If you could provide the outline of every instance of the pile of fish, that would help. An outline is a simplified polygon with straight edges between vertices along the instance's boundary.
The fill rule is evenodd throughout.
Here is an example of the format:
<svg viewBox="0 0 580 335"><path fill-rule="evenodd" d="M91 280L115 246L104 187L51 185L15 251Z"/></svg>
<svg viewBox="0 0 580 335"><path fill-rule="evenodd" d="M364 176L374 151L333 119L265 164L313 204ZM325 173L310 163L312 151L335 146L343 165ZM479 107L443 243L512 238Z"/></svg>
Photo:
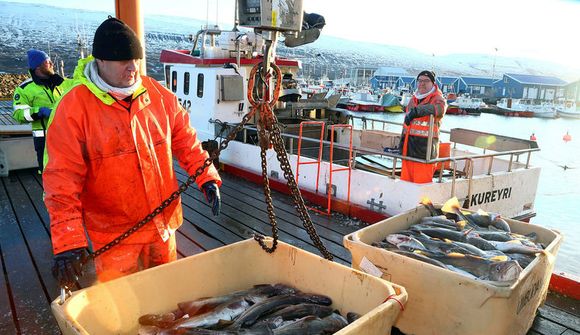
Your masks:
<svg viewBox="0 0 580 335"><path fill-rule="evenodd" d="M511 232L510 227L500 215L481 211L467 214L463 213L457 205L449 207L444 206L442 211L434 208L432 204L425 204L430 211L432 216L423 217L419 222L398 233L388 235L383 241L372 243L373 246L382 248L426 262L436 266L458 272L471 278L490 281L497 285L508 285L518 279L522 269L528 266L539 253L545 253L544 246L536 242L538 236L534 233L522 235Z"/></svg>
<svg viewBox="0 0 580 335"><path fill-rule="evenodd" d="M239 291L226 295L201 299L179 303L177 310L164 314L146 314L139 318L139 335L146 335L285 335L332 334L338 331L359 317L356 313L348 313L346 319L331 307L332 302L331 298L321 295L303 293L292 287L281 284L272 285L264 284L255 286L248 290Z"/></svg>

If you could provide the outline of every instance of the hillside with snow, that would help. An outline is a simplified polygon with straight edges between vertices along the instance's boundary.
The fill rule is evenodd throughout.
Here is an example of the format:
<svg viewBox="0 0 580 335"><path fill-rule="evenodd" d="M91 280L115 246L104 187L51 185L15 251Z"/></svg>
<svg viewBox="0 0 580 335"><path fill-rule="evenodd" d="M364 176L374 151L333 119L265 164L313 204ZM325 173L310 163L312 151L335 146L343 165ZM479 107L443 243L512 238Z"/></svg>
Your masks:
<svg viewBox="0 0 580 335"><path fill-rule="evenodd" d="M70 76L79 57L81 44L90 49L93 34L98 25L111 13L61 8L57 7L6 2L0 2L0 73L26 73L26 50L33 47L50 52L52 58L59 63L62 60L66 74ZM278 49L278 54L298 58L303 62L305 76L319 77L326 74L332 79L345 76L352 68L362 66L373 67L384 66L405 68L411 75L432 66L439 75L453 75L492 76L493 56L476 54L458 54L435 57L410 48L353 41L325 35L324 30L321 38L313 44L291 49L285 48L282 44ZM190 18L155 16L145 16L145 23L147 67L148 74L158 79L163 77L159 56L162 49L188 49L192 47L189 37L200 29L204 22ZM495 78L506 72L528 74L553 75L569 81L576 80L580 77L580 69L569 69L557 64L528 59L519 59L496 57Z"/></svg>

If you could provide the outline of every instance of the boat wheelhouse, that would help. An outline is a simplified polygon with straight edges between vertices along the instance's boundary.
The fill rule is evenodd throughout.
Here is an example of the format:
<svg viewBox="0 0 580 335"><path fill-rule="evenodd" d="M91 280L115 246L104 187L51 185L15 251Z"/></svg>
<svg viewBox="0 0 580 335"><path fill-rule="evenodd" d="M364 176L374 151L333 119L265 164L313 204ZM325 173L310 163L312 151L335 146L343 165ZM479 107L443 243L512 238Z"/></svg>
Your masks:
<svg viewBox="0 0 580 335"><path fill-rule="evenodd" d="M289 101L275 111L282 130L287 153L300 188L307 199L321 205L330 213L332 208L350 215L372 220L397 214L414 207L425 197L440 203L455 195L462 200L465 207L501 213L508 218L528 219L534 215L534 204L540 169L529 165L531 154L538 150L536 142L458 128L443 132L441 140L448 153L443 157L428 162L439 164L432 183L417 184L401 180L399 176L402 157L396 152L401 132L401 124L356 116L348 110L337 108L327 99L313 101L309 100ZM229 50L217 56L212 51L212 41L217 41L221 31L200 31L202 46L187 50L162 50L161 61L164 65L167 85L179 98L190 114L191 123L197 130L201 141L211 141L225 137L249 110L247 95L247 76L253 66L261 60L259 43L240 45L239 41L244 32L224 32L221 47L228 46ZM248 178L258 181L261 177L260 149L255 122L246 126L220 155L219 160L226 170L235 171ZM273 185L284 188L284 175L273 151L268 151L268 175ZM277 57L275 61L284 74L297 74L301 65L299 61Z"/></svg>

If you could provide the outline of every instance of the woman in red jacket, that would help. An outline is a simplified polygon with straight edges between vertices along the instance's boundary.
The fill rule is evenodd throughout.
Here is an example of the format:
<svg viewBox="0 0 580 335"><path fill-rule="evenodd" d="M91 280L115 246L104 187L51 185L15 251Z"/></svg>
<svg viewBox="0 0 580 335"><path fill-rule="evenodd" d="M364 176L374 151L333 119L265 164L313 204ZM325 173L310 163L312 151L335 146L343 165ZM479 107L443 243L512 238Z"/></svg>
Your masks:
<svg viewBox="0 0 580 335"><path fill-rule="evenodd" d="M447 107L446 102L441 92L435 83L435 73L431 71L422 71L417 77L417 89L407 107L406 113L400 145L402 155L422 159L435 159L438 157L439 135L439 128ZM411 181L417 183L430 183L435 169L435 164L427 164L411 161L403 160L401 175L401 180ZM430 157L427 157L427 153L429 129L429 120L431 115L434 115L433 136Z"/></svg>
<svg viewBox="0 0 580 335"><path fill-rule="evenodd" d="M139 74L139 65L143 55L143 49L135 33L120 20L109 18L100 25L95 34L92 55L79 61L74 75L75 85L61 100L51 117L47 134L44 175L45 203L50 216L52 245L55 256L53 271L62 287L71 287L80 273L90 245L95 251L118 237L154 210L177 189L178 185L173 166L173 155L190 175L203 165L209 154L202 149L195 130L190 126L188 113L179 105L176 96L153 79ZM95 258L96 271L100 281L106 281L150 267L176 260L175 231L183 222L181 200L177 199L151 221L117 245ZM211 165L195 180L210 202L215 216L219 213L220 205L219 188L221 181L216 169Z"/></svg>

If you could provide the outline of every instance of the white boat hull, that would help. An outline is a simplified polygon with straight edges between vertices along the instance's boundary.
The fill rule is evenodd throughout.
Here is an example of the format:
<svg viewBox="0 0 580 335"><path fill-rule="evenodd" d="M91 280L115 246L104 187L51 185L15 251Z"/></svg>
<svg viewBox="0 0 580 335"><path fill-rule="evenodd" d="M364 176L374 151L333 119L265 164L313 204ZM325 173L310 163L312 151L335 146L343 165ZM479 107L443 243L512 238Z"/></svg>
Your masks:
<svg viewBox="0 0 580 335"><path fill-rule="evenodd" d="M455 194L453 194L453 182L449 179L440 183L416 184L361 170L352 169L350 203L390 216L398 214L415 207L424 197L428 197L435 203L443 203L454 195L463 200L470 198L466 203L467 208L476 210L480 208L486 211L500 213L507 217L527 216L533 213L533 206L540 168L514 170L510 172L494 172L490 175L475 176L471 183L471 193L468 197L469 179L457 179L455 183ZM251 172L261 176L260 147L239 142L230 142L229 148L221 153L220 162ZM315 193L317 168L315 164L301 165L297 182L301 188ZM336 193L336 198L345 201L348 196L348 183L347 172L335 172L332 180ZM283 174L273 150L268 150L267 156L269 176L284 183ZM318 193L325 194L325 188L330 179L329 162L321 162ZM295 174L297 156L289 153L289 159ZM313 161L307 158L301 158L301 162ZM481 166L487 166L487 161L483 160ZM497 157L493 163L498 165Z"/></svg>

